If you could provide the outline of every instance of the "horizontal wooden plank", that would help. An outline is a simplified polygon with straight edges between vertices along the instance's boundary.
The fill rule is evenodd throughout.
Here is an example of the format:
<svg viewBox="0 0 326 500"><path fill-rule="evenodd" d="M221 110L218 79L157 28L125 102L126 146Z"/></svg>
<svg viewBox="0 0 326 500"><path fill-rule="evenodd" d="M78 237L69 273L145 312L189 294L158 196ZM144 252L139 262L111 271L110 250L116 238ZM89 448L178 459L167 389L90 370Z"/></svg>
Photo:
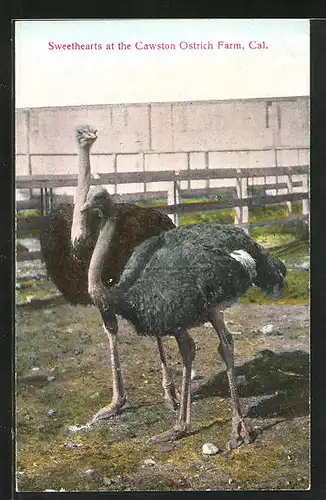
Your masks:
<svg viewBox="0 0 326 500"><path fill-rule="evenodd" d="M98 174L97 178L91 178L91 185L122 184L152 182L173 182L175 177L174 171L159 171L157 172L126 172L103 174ZM49 187L73 187L77 185L77 175L68 174L70 175L58 175L18 176L16 178L16 189L29 189L33 188L37 189Z"/></svg>
<svg viewBox="0 0 326 500"><path fill-rule="evenodd" d="M208 203L206 202L197 202L189 204L162 205L154 207L170 214L179 213L177 214L209 212L227 208L232 208L246 206L261 206L280 203L288 201L299 201L307 198L307 193L293 193L289 194L269 196L270 195L262 196L257 196L239 199L231 199Z"/></svg>
<svg viewBox="0 0 326 500"><path fill-rule="evenodd" d="M151 201L163 199L167 199L168 193L167 191L147 191L143 192L130 193L118 194L112 194L112 197L115 202L125 202L134 201L136 202ZM26 200L20 200L16 201L16 206L18 211L41 209L41 200L40 195L39 197ZM54 206L57 206L62 203L73 203L75 198L71 195L58 195L54 194Z"/></svg>
<svg viewBox="0 0 326 500"><path fill-rule="evenodd" d="M17 255L16 260L19 262L23 261L27 261L36 260L41 258L41 254L40 251L29 251L27 252L22 252Z"/></svg>
<svg viewBox="0 0 326 500"><path fill-rule="evenodd" d="M306 215L301 215L299 216L290 216L285 219L279 219L270 221L266 221L251 223L250 222L246 223L243 223L235 224L239 227L246 229L250 229L256 227L261 227L279 225L289 225L302 221L308 221L310 216Z"/></svg>
<svg viewBox="0 0 326 500"><path fill-rule="evenodd" d="M256 222L252 224L250 224L250 227L260 227L271 226L281 224L286 224L284 225L292 224L295 222L304 221L309 220L309 219L308 215L302 215L298 216L290 216L286 219L283 219L272 221Z"/></svg>
<svg viewBox="0 0 326 500"><path fill-rule="evenodd" d="M152 201L164 199L167 199L168 195L168 191L146 191L144 192L130 193L111 195L115 202L127 202L134 201L135 203L139 203L145 201Z"/></svg>
<svg viewBox="0 0 326 500"><path fill-rule="evenodd" d="M273 183L261 185L252 185L248 187L248 190L252 190L253 191L263 189L263 190L282 189L286 189L288 188L288 184L284 182L284 183L279 182L281 183ZM302 181L297 181L290 183L292 184L292 188L297 187L302 187Z"/></svg>
<svg viewBox="0 0 326 500"><path fill-rule="evenodd" d="M199 180L220 179L248 177L252 177L307 174L309 171L309 165L302 166L280 167L254 168L243 168L239 169L233 168L207 169L200 169L173 171L125 172L98 174L96 179L92 177L91 184L93 185L159 182L169 182L185 180ZM16 189L37 189L49 187L72 187L77 185L77 175L73 174L67 175L47 175L17 176L15 185Z"/></svg>

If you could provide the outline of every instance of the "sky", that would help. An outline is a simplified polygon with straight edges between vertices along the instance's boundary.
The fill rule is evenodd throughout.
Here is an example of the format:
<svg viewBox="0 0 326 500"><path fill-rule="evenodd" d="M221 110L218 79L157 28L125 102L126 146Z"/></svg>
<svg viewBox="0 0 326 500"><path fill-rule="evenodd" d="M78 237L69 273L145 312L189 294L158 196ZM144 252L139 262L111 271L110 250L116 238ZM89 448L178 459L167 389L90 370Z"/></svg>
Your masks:
<svg viewBox="0 0 326 500"><path fill-rule="evenodd" d="M233 20L212 19L176 20L99 20L15 21L15 100L17 108L148 102L209 100L309 95L309 21L284 19L266 20L257 19ZM75 44L93 44L93 50L50 49L56 45ZM163 44L171 45L164 50L145 50L145 44ZM209 41L213 49L191 49L191 45L204 43L208 46ZM118 49L122 41L129 49ZM227 44L233 44L234 48L227 48ZM265 48L257 49L259 43Z"/></svg>

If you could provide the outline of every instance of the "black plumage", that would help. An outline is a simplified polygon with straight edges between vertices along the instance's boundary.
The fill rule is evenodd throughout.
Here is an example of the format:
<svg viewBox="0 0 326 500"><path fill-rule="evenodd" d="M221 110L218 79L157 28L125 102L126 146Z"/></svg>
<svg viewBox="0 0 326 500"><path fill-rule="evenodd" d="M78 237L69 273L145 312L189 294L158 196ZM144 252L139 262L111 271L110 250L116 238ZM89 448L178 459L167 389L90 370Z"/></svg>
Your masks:
<svg viewBox="0 0 326 500"><path fill-rule="evenodd" d="M89 293L100 310L105 326L117 329L116 314L130 321L139 335L149 335L159 338L166 335L174 336L177 340L184 367L180 411L176 426L167 434L154 440L174 440L190 431L190 381L191 365L194 358L194 343L186 330L210 320L221 340L221 353L226 363L233 406L233 421L230 448L238 446L251 436L241 412L234 377L233 343L224 324L222 310L240 297L254 282L268 293L279 295L283 289L286 270L282 262L271 256L267 250L257 244L241 229L230 226L197 225L174 229L163 233L144 242L135 249L122 274L119 283L107 290L101 280L101 270L106 256L110 251L110 240L113 236L116 222L114 210L111 210L107 192L102 188L97 188L89 194L83 210L95 209L102 217L100 234L92 257L88 275L89 283ZM106 417L105 407L94 417L93 421Z"/></svg>

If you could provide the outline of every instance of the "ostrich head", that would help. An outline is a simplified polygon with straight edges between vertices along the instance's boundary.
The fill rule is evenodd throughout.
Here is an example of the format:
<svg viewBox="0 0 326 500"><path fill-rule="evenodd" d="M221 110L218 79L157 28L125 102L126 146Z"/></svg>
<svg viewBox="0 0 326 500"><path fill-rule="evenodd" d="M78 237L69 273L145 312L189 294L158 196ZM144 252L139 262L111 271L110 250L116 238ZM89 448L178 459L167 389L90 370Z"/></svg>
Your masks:
<svg viewBox="0 0 326 500"><path fill-rule="evenodd" d="M101 218L111 218L115 216L115 208L114 203L110 195L106 189L102 186L98 186L91 190L90 190L87 196L86 203L81 207L81 212L85 212L91 210L96 211Z"/></svg>
<svg viewBox="0 0 326 500"><path fill-rule="evenodd" d="M95 129L89 125L81 125L76 127L76 136L77 144L82 147L88 147L90 148L97 138L97 130Z"/></svg>

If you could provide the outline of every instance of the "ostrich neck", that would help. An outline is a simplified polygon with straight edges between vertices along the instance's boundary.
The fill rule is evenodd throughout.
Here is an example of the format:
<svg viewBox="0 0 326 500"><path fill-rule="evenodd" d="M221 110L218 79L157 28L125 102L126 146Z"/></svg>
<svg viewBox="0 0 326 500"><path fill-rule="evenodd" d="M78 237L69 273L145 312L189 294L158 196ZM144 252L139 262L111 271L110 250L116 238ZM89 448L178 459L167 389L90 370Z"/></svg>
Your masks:
<svg viewBox="0 0 326 500"><path fill-rule="evenodd" d="M105 291L105 287L102 281L102 272L105 261L111 247L112 238L114 234L116 225L116 217L107 218L102 218L101 229L91 259L88 274L88 291L95 304L96 304Z"/></svg>
<svg viewBox="0 0 326 500"><path fill-rule="evenodd" d="M74 247L79 239L86 238L86 220L86 214L80 211L86 200L89 189L91 180L90 159L90 147L79 147L78 158L78 177L77 186L74 203L73 219L71 233L71 240Z"/></svg>

